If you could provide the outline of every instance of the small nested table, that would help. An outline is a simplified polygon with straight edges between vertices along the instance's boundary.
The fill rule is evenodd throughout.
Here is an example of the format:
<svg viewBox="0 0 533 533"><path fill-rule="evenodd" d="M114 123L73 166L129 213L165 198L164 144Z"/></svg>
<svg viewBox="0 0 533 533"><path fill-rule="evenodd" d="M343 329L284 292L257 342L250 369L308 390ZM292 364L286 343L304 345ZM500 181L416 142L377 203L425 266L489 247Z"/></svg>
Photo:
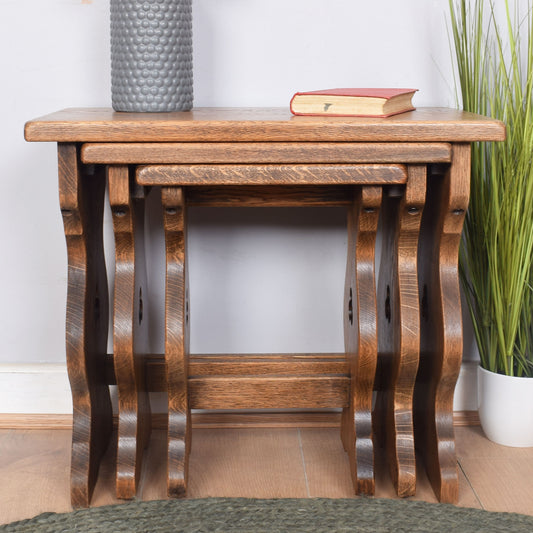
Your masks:
<svg viewBox="0 0 533 533"><path fill-rule="evenodd" d="M341 439L349 458L355 493L374 493L374 447L377 438L386 445L389 468L399 496L413 495L416 487L415 444L423 455L429 478L440 501L453 502L459 497L453 426L453 393L462 357L462 332L457 262L461 230L468 203L471 141L503 141L506 128L498 121L451 109L422 109L388 118L292 117L286 109L205 109L184 113L156 114L115 113L107 109L74 109L61 111L26 124L26 140L58 142L59 192L68 252L68 283L66 333L67 362L74 407L71 474L71 493L73 506L88 506L103 452L109 444L113 422L109 385L118 385L118 437L116 487L118 498L132 498L136 493L144 447L148 441L151 425L148 392L159 389L168 392L168 495L185 496L191 436L191 409L342 408ZM348 255L344 296L345 354L188 355L189 307L187 260L187 206L347 206ZM144 197L153 186L161 189L166 250L165 355L147 354L147 295L143 234ZM107 355L108 293L102 239L102 221L106 180L114 225L116 264L113 311L113 355ZM381 220L382 252L377 291L375 264L376 233Z"/></svg>

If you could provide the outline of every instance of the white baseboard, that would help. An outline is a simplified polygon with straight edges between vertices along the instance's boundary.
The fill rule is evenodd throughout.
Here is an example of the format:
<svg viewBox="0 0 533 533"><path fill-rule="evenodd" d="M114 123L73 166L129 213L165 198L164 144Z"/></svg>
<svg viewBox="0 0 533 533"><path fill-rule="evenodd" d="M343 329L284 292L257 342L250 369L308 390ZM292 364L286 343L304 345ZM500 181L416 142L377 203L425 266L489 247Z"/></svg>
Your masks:
<svg viewBox="0 0 533 533"><path fill-rule="evenodd" d="M5 414L17 413L26 414L72 414L72 404L66 364L0 364L0 413ZM454 411L477 411L477 369L478 363L474 361L465 361L462 366L455 393L454 406Z"/></svg>
<svg viewBox="0 0 533 533"><path fill-rule="evenodd" d="M56 364L45 363L41 364L0 364L0 413L9 414L13 413L36 414L67 414L72 413L72 402L66 364Z"/></svg>

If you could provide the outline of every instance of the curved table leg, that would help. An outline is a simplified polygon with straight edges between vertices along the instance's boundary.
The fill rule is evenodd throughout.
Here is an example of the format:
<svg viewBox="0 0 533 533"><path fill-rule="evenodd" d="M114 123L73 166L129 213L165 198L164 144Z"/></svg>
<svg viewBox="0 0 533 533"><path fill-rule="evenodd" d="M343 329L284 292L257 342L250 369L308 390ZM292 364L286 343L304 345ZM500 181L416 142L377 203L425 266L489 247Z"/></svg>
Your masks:
<svg viewBox="0 0 533 533"><path fill-rule="evenodd" d="M68 280L66 322L66 356L73 403L73 425L71 471L71 500L73 507L85 507L89 505L98 472L100 460L108 445L112 429L112 410L109 391L105 377L105 360L107 348L108 320L108 295L102 235L105 178L104 167L84 167L80 164L77 145L69 143L59 143L58 148L59 193L68 253ZM94 171L93 175L87 175L88 171Z"/></svg>
<svg viewBox="0 0 533 533"><path fill-rule="evenodd" d="M115 238L115 262L113 359L118 392L118 440L116 486L117 498L130 499L135 497L142 464L143 451L148 442L151 428L149 399L145 383L144 363L148 347L147 319L143 304L143 290L146 295L146 270L144 252L144 200L143 189L135 186L129 175L128 166L109 166L108 171L109 197L112 213ZM130 182L134 189L130 191Z"/></svg>
<svg viewBox="0 0 533 533"><path fill-rule="evenodd" d="M470 144L457 144L453 146L452 161L445 174L432 176L429 181L427 209L423 217L420 247L419 290L421 302L421 359L415 394L415 407L417 444L424 457L429 479L440 502L456 503L458 499L458 475L453 424L453 397L462 359L462 329L461 308L458 273L458 254L465 213L468 205L470 172Z"/></svg>
<svg viewBox="0 0 533 533"><path fill-rule="evenodd" d="M426 191L426 167L421 165L411 165L408 170L408 180L404 195L400 198L388 196L383 205L383 236L378 295L379 337L380 369L384 391L380 392L375 415L384 437L391 474L398 495L404 497L414 495L416 490L416 466L413 427L413 395L419 359L419 314L417 268L417 253L419 232Z"/></svg>
<svg viewBox="0 0 533 533"><path fill-rule="evenodd" d="M174 497L185 497L187 488L188 465L191 437L191 426L187 384L188 370L189 337L188 333L189 315L186 244L186 212L183 188L162 187L162 199L166 250L166 285L165 308L165 351L168 399L168 474L167 485L168 495Z"/></svg>
<svg viewBox="0 0 533 533"><path fill-rule="evenodd" d="M382 187L358 187L354 202L348 212L348 254L344 301L344 324L345 348L350 367L351 381L349 406L343 409L341 424L341 437L345 450L349 453L351 474L356 494L373 495L375 486L374 471L374 449L372 429L372 398L377 359L377 320L375 278L375 248L382 194Z"/></svg>

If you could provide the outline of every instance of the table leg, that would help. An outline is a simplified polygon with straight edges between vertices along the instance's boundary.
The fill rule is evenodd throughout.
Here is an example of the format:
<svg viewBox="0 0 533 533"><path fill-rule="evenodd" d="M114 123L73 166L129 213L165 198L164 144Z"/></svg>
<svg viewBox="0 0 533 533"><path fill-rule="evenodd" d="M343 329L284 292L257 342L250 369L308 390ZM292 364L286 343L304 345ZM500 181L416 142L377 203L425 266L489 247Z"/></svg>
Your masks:
<svg viewBox="0 0 533 533"><path fill-rule="evenodd" d="M421 357L415 395L415 408L417 444L423 454L428 475L437 496L441 502L455 503L458 499L458 476L453 425L453 397L462 357L462 325L458 270L458 254L465 213L468 205L470 172L470 144L457 144L453 146L452 162L444 174L431 176L428 192L428 200L422 223L419 272L419 290L421 302Z"/></svg>
<svg viewBox="0 0 533 533"><path fill-rule="evenodd" d="M383 234L378 293L378 309L380 369L383 390L378 392L375 416L384 437L391 474L398 495L404 497L414 495L416 488L416 470L413 425L413 395L419 359L419 314L417 268L417 253L419 232L426 191L426 167L422 165L411 165L408 170L408 179L404 194L400 197L387 196L383 204L382 230Z"/></svg>
<svg viewBox="0 0 533 533"><path fill-rule="evenodd" d="M73 403L73 425L71 471L71 500L73 507L88 507L96 480L100 460L108 445L112 429L112 411L109 391L104 370L107 347L108 321L108 294L102 234L105 181L104 167L83 167L80 162L77 145L70 143L59 143L58 151L59 194L68 254L68 278L66 320L66 356Z"/></svg>
<svg viewBox="0 0 533 533"><path fill-rule="evenodd" d="M113 360L118 391L118 440L116 486L117 498L129 499L135 497L142 464L143 451L148 442L151 428L150 409L148 394L146 389L144 368L148 337L147 318L143 303L143 290L146 295L146 269L144 251L144 192L142 187L136 186L130 175L128 166L109 166L108 172L109 198L112 212L115 240L115 259Z"/></svg>
<svg viewBox="0 0 533 533"><path fill-rule="evenodd" d="M374 447L372 429L372 399L377 360L377 320L375 278L375 248L382 194L382 187L360 187L357 191L354 201L348 212L348 253L344 300L344 326L345 348L350 368L351 381L349 407L343 409L341 424L341 436L344 447L350 457L350 467L355 493L373 495L375 486L374 473Z"/></svg>
<svg viewBox="0 0 533 533"><path fill-rule="evenodd" d="M168 495L174 497L185 497L187 488L188 465L191 437L191 428L187 381L188 373L189 335L189 312L186 243L186 209L183 188L162 187L162 198L166 251L165 337L165 352L168 399L168 478L167 483Z"/></svg>

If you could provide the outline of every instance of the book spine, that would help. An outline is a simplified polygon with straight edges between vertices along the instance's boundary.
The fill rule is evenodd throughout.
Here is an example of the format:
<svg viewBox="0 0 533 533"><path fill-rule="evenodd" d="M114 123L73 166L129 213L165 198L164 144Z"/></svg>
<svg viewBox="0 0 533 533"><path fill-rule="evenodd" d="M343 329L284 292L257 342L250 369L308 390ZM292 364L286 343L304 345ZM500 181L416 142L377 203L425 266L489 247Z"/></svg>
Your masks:
<svg viewBox="0 0 533 533"><path fill-rule="evenodd" d="M295 112L293 109L293 104L295 97L301 94L301 93L296 92L291 99L290 104L290 109L291 113L295 115L299 115L300 113Z"/></svg>

